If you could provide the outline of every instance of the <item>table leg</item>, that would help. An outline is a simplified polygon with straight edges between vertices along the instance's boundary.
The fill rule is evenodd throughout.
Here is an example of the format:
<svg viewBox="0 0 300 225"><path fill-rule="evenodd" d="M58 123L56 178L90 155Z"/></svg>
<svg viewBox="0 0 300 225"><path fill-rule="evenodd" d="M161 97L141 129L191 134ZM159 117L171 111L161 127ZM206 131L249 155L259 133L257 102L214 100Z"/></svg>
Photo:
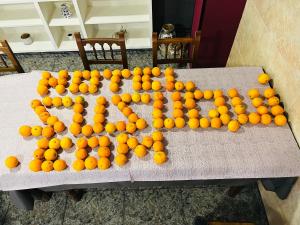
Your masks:
<svg viewBox="0 0 300 225"><path fill-rule="evenodd" d="M245 186L231 186L227 192L227 194L228 196L233 198L240 193Z"/></svg>

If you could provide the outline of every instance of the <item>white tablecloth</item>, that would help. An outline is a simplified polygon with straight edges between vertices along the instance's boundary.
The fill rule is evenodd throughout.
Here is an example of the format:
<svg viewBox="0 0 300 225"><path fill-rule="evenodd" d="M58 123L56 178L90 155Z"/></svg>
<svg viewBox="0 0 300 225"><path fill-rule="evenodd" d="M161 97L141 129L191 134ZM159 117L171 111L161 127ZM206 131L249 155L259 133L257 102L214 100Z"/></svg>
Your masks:
<svg viewBox="0 0 300 225"><path fill-rule="evenodd" d="M300 176L300 151L289 127L277 127L273 124L268 126L247 124L236 133L228 132L226 126L219 130L209 129L191 130L187 128L163 132L168 143L166 147L169 159L164 165L158 166L152 162L153 153L148 154L142 161L132 154L127 165L121 168L113 164L111 168L105 171L99 170L76 172L70 167L74 158L74 147L72 153L63 152L60 157L66 160L69 168L62 172L53 171L49 173L41 172L36 173L29 171L28 165L32 157L32 153L36 147L36 139L24 140L18 133L18 127L23 124L34 125L43 125L30 107L30 101L35 98L41 99L36 91L37 82L40 78L40 71L34 71L27 74L17 74L0 77L0 190L14 190L53 186L65 184L78 184L129 181L160 181L253 178ZM257 83L257 75L262 72L261 68L253 67L244 67L242 68L221 68L177 70L178 80L186 81L193 80L201 90L210 89L221 89L225 92L229 88L236 87L244 98L248 106L248 111L254 111L246 95L248 88L266 89ZM132 105L134 110L151 124L152 105L139 105ZM73 113L71 109L64 109L58 110L54 108L50 110L51 114L56 115L69 126ZM16 155L22 163L19 167L11 171L4 166L4 160L9 155ZM108 121L126 120L123 115L110 103ZM87 117L87 122L92 123L93 112L96 96L86 95L85 99L89 102ZM202 114L207 115L208 109L213 107L213 102L201 100L199 104ZM110 99L111 93L108 89L109 82L105 80L100 94ZM132 93L131 80L125 80L122 86L122 93L128 92ZM166 107L171 109L165 114L171 116L172 112L170 93L164 93L168 100ZM137 134L140 141L142 136L151 133L152 128L150 127ZM51 96L57 96L56 92L52 89ZM97 151L93 151L91 155L97 155ZM159 80L164 82L163 77Z"/></svg>

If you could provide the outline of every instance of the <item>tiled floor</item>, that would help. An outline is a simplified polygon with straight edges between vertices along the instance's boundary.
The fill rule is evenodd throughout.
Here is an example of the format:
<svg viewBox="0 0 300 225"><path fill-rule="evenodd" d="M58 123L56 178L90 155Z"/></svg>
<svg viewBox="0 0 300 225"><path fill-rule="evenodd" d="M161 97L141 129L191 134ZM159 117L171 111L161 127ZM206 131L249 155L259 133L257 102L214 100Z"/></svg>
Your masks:
<svg viewBox="0 0 300 225"><path fill-rule="evenodd" d="M154 188L141 188L137 189L129 188L108 188L87 190L81 201L75 202L64 192L58 192L54 194L49 202L36 201L34 210L30 211L20 210L10 203L9 198L7 193L0 192L0 225L23 225L27 224L38 225L84 225L96 225L100 224L121 225L133 225L137 224L148 225L191 225L195 216L202 216L211 220L236 221L248 221L253 222L257 225L268 225L264 209L258 189L256 185L250 185L234 198L228 197L225 193L228 187L212 185L208 186L181 187L183 186L164 188L160 187ZM83 69L82 63L77 53L41 53L37 54L24 54L18 55L21 64L26 72L33 70L44 70L57 71L64 68L72 71L78 69ZM128 51L129 67L151 65L151 53L148 49L138 51Z"/></svg>

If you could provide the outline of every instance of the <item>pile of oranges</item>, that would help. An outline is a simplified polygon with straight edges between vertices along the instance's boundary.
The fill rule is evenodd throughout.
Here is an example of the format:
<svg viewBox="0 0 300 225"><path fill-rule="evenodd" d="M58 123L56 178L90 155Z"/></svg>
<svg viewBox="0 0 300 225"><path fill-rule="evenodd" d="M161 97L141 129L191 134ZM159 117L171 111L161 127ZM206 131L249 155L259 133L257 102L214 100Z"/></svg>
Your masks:
<svg viewBox="0 0 300 225"><path fill-rule="evenodd" d="M64 151L68 152L73 146L72 139L65 137L59 139L54 136L60 134L66 130L66 125L55 116L50 114L46 108L59 107L72 108L74 112L72 122L68 129L71 134L77 138L75 155L76 159L72 164L72 168L76 171L80 171L84 169L91 170L97 168L104 170L111 167L112 143L110 137L116 137L117 144L115 148L116 153L114 157L114 163L122 168L128 161L128 155L131 150L138 159L146 156L150 150L153 150L153 161L157 164L163 164L168 160L164 145L163 128L170 130L174 128L179 129L186 127L194 130L210 128L219 129L225 125L230 132L237 132L242 125L249 123L254 125L259 124L268 125L273 121L278 126L284 126L287 122L284 109L280 104L280 99L273 88L266 88L262 94L257 88L249 89L247 94L256 110L255 112L247 112L247 107L237 89L233 88L226 91L235 118L233 118L222 89L212 90L200 90L193 81L184 82L176 80L173 68L169 67L162 73L159 67L152 68L148 67L143 68L135 67L133 71L126 69L121 70L117 69L113 70L106 69L100 74L99 70L87 71L74 71L72 78L67 70L58 71L58 79L48 72L42 72L41 77L38 83L37 92L42 96L42 100L34 99L31 103L31 107L45 126L34 126L24 125L19 128L19 134L25 138L32 136L38 137L37 148L33 154L33 159L29 164L29 169L35 172L42 171L48 172L53 170L61 171L68 167L66 162L59 158L59 152ZM109 90L114 93L111 98L111 103L116 106L128 121L106 122L108 102L104 96L97 97L94 109L93 124L86 124L84 117L86 102L82 96L78 96L73 99L64 94L68 91L74 94L90 94L97 95L102 77L110 81ZM152 125L155 130L151 135L142 137L140 140L134 135L136 131L143 131L148 125L147 121L134 112L130 104L138 104L152 104L153 108L152 115ZM210 109L207 116L201 115L201 108L196 104L200 101L213 101L215 107ZM134 92L119 94L122 79L131 79ZM171 92L172 110L172 116L168 117L164 116L166 99L164 95L166 91ZM18 159L14 156L9 156L4 163L9 168L13 168L19 165ZM263 73L258 76L258 82L264 85L268 83L270 79L269 75ZM58 94L64 96L50 98L49 93L52 87ZM90 154L92 150L97 148L98 158ZM158 79L163 73L165 82L161 83ZM152 90L152 94L146 93Z"/></svg>

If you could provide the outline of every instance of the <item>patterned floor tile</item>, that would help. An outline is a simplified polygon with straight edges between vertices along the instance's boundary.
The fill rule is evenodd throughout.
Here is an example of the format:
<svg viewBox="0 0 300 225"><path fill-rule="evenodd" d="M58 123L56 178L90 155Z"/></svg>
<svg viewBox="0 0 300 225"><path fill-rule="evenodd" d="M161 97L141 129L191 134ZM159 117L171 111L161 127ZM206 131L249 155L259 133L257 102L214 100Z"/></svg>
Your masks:
<svg viewBox="0 0 300 225"><path fill-rule="evenodd" d="M68 199L67 206L65 214L64 225L96 225L113 225L122 224L123 214L123 192L119 190L106 190L104 191L89 191L83 195L82 200L78 202Z"/></svg>
<svg viewBox="0 0 300 225"><path fill-rule="evenodd" d="M124 225L146 224L161 225L169 224L176 225L176 224L180 225L184 224L182 214L181 189L146 189L144 190L131 190L125 191L125 200Z"/></svg>
<svg viewBox="0 0 300 225"><path fill-rule="evenodd" d="M2 224L3 223L7 212L9 207L9 197L7 192L1 192L0 190L0 224Z"/></svg>
<svg viewBox="0 0 300 225"><path fill-rule="evenodd" d="M31 211L21 210L15 207L14 205L10 204L10 207L7 213L4 221L4 225L23 225L27 224L34 225L58 225L62 224L66 203L66 194L63 192L58 192L53 194L52 199L47 202L35 201L35 208Z"/></svg>

